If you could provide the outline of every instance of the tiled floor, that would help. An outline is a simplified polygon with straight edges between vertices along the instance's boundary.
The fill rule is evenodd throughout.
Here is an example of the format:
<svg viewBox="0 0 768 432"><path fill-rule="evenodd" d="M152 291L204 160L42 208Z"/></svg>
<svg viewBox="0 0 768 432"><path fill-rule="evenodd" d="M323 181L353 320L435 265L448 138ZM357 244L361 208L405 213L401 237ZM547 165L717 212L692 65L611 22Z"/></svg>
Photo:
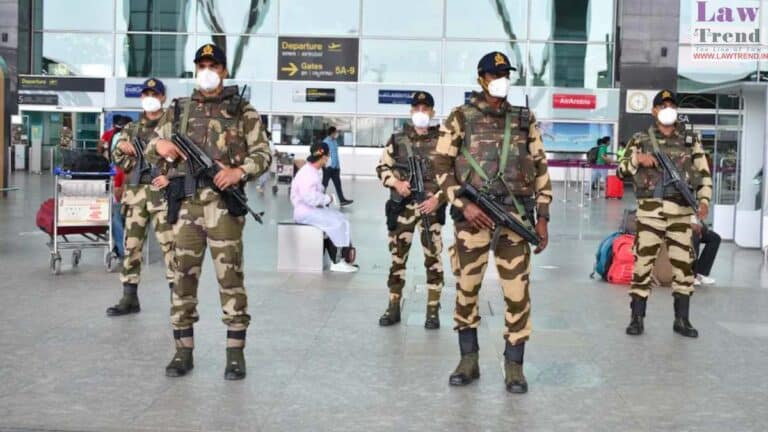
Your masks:
<svg viewBox="0 0 768 432"><path fill-rule="evenodd" d="M23 188L0 200L0 430L64 431L251 431L392 430L659 431L768 431L768 364L768 278L759 253L724 243L713 274L719 284L700 289L692 301L692 320L702 334L696 341L672 334L672 301L667 289L659 289L650 300L645 335L634 339L623 334L629 313L626 289L588 279L597 242L618 225L625 202L597 200L582 210L575 201L554 203L549 251L535 258L532 287L534 334L526 350L526 371L532 390L524 396L509 395L503 388L502 355L503 303L498 286L489 279L482 293L481 380L465 388L450 388L446 382L459 357L451 320L454 282L449 275L443 299L442 330L429 332L422 328L425 298L419 246L412 251L403 323L394 328L379 328L376 321L388 302L385 285L388 262L383 210L386 192L369 178L343 181L355 204L348 208L362 271L356 275L276 273L276 223L291 216L285 186L276 197L249 192L254 207L266 210L265 226L248 223L246 230L246 269L252 322L248 335L248 377L242 382L223 381L225 327L221 323L215 280L207 259L200 289L200 322L196 329L195 369L187 378L167 379L162 372L172 353L168 314L168 295L159 262L148 267L140 290L142 313L129 317L107 318L103 311L120 296L117 274L105 272L99 251L85 252L80 268L73 271L65 260L63 275L49 275L46 239L33 224L40 201L51 194L51 177L14 175L10 182ZM453 242L450 226L443 231L448 244Z"/></svg>

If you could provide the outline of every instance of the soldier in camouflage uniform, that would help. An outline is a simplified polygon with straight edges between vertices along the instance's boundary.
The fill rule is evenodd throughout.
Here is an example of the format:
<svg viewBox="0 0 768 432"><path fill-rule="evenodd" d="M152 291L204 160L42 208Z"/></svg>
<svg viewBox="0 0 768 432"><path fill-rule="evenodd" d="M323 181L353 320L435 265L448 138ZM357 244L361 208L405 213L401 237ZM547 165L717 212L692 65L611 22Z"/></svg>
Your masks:
<svg viewBox="0 0 768 432"><path fill-rule="evenodd" d="M441 231L445 222L446 212L445 196L438 186L431 167L438 135L438 127L429 127L429 121L434 115L434 99L428 92L415 92L411 104L412 123L405 125L404 129L392 135L383 153L377 168L378 177L386 187L391 189L392 198L386 203L387 224L389 232L389 248L392 258L388 281L389 291L389 304L386 312L379 318L380 326L389 326L400 322L400 308L402 292L404 286L407 260L415 230L418 225L421 231L421 241L424 251L428 293L425 329L438 329L440 325L439 317L440 297L444 282L442 261L441 263L442 243ZM407 172L409 155L423 159L429 169L424 178L425 188L428 192L429 198L421 203L409 199L411 192L408 177L411 173ZM429 215L431 225L426 233L423 228L422 214Z"/></svg>
<svg viewBox="0 0 768 432"><path fill-rule="evenodd" d="M143 258L143 248L148 232L148 227L151 221L164 259L167 281L173 290L174 273L172 268L173 258L172 248L173 238L172 226L167 222L167 205L163 190L169 183L162 161L160 166L153 166L145 162L142 167L138 166L139 159L132 142L136 136L146 143L156 128L162 126L166 120L166 113L162 108L165 98L165 86L160 80L150 78L143 83L141 98L144 111L138 122L128 124L122 131L113 153L113 162L124 170L127 176L126 188L122 198L123 211L125 215L124 246L125 251L120 279L123 287L123 296L117 304L107 309L106 313L110 316L118 316L140 312L140 305L137 293Z"/></svg>
<svg viewBox="0 0 768 432"><path fill-rule="evenodd" d="M694 290L693 260L691 219L693 211L674 186L663 186L663 173L652 153L657 150L666 153L676 166L681 175L694 191L698 202L697 216L701 221L707 217L712 191L712 181L705 153L698 136L677 121L677 96L669 90L662 90L654 99L653 114L656 122L646 131L635 134L627 145L625 153L616 171L620 178L632 178L638 203L637 218L637 234L634 245L635 261L630 293L631 321L625 332L630 335L639 335L643 333L647 298L650 293L652 271L662 243L665 242L673 269L673 292L675 317L672 331L687 337L698 337L698 332L689 321L690 297Z"/></svg>
<svg viewBox="0 0 768 432"><path fill-rule="evenodd" d="M169 189L174 190L176 184L182 184L183 199L177 221L174 225L176 277L171 310L176 352L166 369L166 376L183 376L192 368L193 324L198 321L197 304L197 290L204 254L208 245L218 281L224 323L227 327L227 360L224 379L241 379L245 377L246 369L243 351L250 317L247 312L247 297L244 285L242 233L246 217L231 214L226 202L213 186L221 190L240 186L250 179L255 179L269 168L271 159L267 138L259 115L254 108L240 97L237 86L223 87L222 82L227 75L225 52L213 44L206 44L196 51L197 87L191 97L175 100L169 109L169 123L156 130L156 137L150 144L147 153L152 161L162 159L178 162L184 158L179 149L169 140L174 133L185 135L222 167L211 184L202 178L194 178L186 163L179 163L178 172L185 175L181 183L173 182Z"/></svg>
<svg viewBox="0 0 768 432"><path fill-rule="evenodd" d="M477 205L459 195L462 184L468 183L491 194L515 217L533 222L534 206L537 219L535 230L541 241L535 253L545 250L548 242L549 206L553 198L543 144L533 115L527 108L511 106L506 99L510 87L509 75L512 67L507 56L499 52L492 52L483 57L478 64L478 81L483 89L482 93L473 93L468 103L454 109L441 128L434 164L438 182L452 205L451 214L455 223L455 243L450 250L453 270L457 278L457 293L454 319L459 335L461 361L449 380L450 385L466 385L479 377L477 329L480 324L478 295L492 247L506 305L505 324L505 384L508 392L525 393L528 387L523 371L524 346L531 332L529 291L530 247L518 234L504 227L495 227L493 221Z"/></svg>

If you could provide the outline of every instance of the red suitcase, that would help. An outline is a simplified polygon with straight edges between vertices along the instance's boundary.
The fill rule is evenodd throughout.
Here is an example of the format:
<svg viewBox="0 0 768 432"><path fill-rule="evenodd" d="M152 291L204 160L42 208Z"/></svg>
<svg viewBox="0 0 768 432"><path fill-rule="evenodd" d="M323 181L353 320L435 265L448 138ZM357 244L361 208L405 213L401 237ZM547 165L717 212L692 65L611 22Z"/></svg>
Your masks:
<svg viewBox="0 0 768 432"><path fill-rule="evenodd" d="M606 199L622 199L624 192L624 185L622 181L616 175L612 175L607 177L606 182Z"/></svg>

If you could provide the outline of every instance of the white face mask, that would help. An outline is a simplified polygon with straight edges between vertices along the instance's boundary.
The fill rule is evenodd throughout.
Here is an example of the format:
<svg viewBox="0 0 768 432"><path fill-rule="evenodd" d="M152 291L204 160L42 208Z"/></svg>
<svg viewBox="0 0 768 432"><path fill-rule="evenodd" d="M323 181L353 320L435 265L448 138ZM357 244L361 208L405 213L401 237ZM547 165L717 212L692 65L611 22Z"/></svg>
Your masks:
<svg viewBox="0 0 768 432"><path fill-rule="evenodd" d="M503 77L492 80L488 85L488 91L491 96L499 98L506 98L509 92L510 82L509 78Z"/></svg>
<svg viewBox="0 0 768 432"><path fill-rule="evenodd" d="M160 100L154 97L144 97L141 101L143 110L149 113L153 113L158 111L162 108L162 104Z"/></svg>
<svg viewBox="0 0 768 432"><path fill-rule="evenodd" d="M217 88L221 82L219 75L213 71L209 69L203 69L198 71L196 79L196 82L199 88L204 91L209 91L213 90Z"/></svg>
<svg viewBox="0 0 768 432"><path fill-rule="evenodd" d="M421 112L414 112L412 115L412 122L416 128L428 128L430 121L430 117L427 113Z"/></svg>
<svg viewBox="0 0 768 432"><path fill-rule="evenodd" d="M678 119L678 113L675 108L667 107L659 111L657 116L658 120L662 125L669 126L673 125Z"/></svg>

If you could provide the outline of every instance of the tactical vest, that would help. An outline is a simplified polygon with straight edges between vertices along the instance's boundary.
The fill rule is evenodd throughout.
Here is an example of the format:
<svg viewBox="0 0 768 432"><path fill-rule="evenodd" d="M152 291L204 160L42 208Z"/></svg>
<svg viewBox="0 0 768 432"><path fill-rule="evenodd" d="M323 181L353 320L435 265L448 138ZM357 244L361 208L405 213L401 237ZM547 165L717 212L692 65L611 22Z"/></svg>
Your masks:
<svg viewBox="0 0 768 432"><path fill-rule="evenodd" d="M651 132L655 134L660 150L667 154L676 166L678 171L688 185L695 189L701 182L701 175L695 168L693 164L693 149L697 140L693 132L682 129L678 129L672 137L666 137L660 134L654 126L650 131L638 134L637 139L643 153L653 154L654 146L649 134ZM661 187L660 183L663 179L663 173L660 167L644 167L640 166L633 179L637 198L647 198L660 197L657 188ZM672 199L681 198L674 186L669 185L661 192L663 198Z"/></svg>
<svg viewBox="0 0 768 432"><path fill-rule="evenodd" d="M436 179L432 158L435 154L436 144L439 134L439 127L429 127L426 135L417 135L412 125L407 125L404 129L393 134L393 156L396 164L407 167L409 155L408 148L409 145L414 156L418 156L425 160L425 165L427 169L424 180L425 188L428 192L436 193L439 189ZM400 179L408 179L404 177Z"/></svg>
<svg viewBox="0 0 768 432"><path fill-rule="evenodd" d="M212 159L217 160L230 167L242 166L244 159L248 156L246 138L244 133L242 113L245 105L239 95L237 86L228 86L223 89L221 95L211 98L204 98L197 90L191 98L181 98L177 100L174 126L174 130L186 135Z"/></svg>
<svg viewBox="0 0 768 432"><path fill-rule="evenodd" d="M529 147L528 119L530 114L527 108L510 106L498 112L488 110L484 111L472 104L466 104L461 109L464 119L464 140L463 145L477 162L489 178L493 178L503 169L502 176L511 193L518 196L532 196L534 192L535 170L534 162ZM468 182L479 189L485 186L485 182L473 169L465 156L459 151L455 164L455 174L461 182ZM511 121L510 148L506 167L500 167L501 152L508 112ZM495 180L490 186L489 192L497 196L506 196L508 192L503 183Z"/></svg>
<svg viewBox="0 0 768 432"><path fill-rule="evenodd" d="M163 115L157 120L150 121L150 120L143 118L136 122L132 122L126 131L131 140L137 136L147 144L152 137L156 128L164 118L167 113L163 113ZM157 169L151 166L145 157L144 159L146 166L149 170L142 170L141 167L135 166L132 168L127 180L127 184L133 186L140 184L150 184L153 177L157 175Z"/></svg>

